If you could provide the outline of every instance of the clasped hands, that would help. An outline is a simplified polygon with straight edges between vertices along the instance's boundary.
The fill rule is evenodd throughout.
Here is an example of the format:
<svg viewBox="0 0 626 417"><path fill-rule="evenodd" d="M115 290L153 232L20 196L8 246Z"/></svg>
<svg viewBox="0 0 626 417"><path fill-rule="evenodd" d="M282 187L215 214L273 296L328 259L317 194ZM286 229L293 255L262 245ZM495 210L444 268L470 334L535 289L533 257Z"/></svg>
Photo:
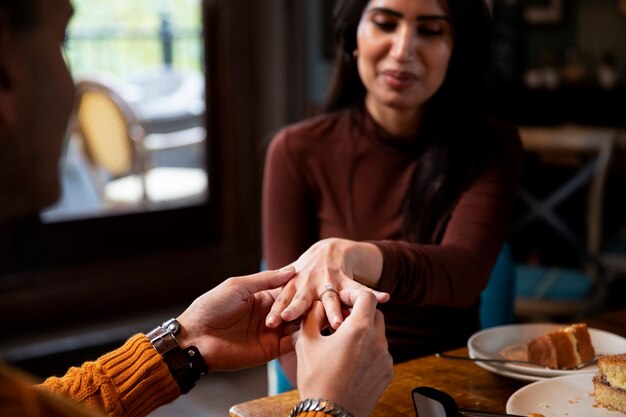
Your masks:
<svg viewBox="0 0 626 417"><path fill-rule="evenodd" d="M383 320L376 308L377 303L388 301L389 295L371 289L353 279L358 270L359 259L366 251L357 252L356 242L339 239L326 239L315 244L293 264L276 271L265 271L250 276L229 278L215 288L199 297L178 317L182 330L178 337L180 345L195 345L203 355L210 370L232 370L258 365L295 350L296 333L299 326L296 320L312 309L324 285L332 285L338 292L328 291L322 298L322 305L327 317L315 315L317 324L321 329L330 326L335 330L346 320L353 316L352 322ZM358 302L366 306L357 310L359 315L350 314ZM347 334L343 338L354 337ZM384 339L384 328L381 332Z"/></svg>
<svg viewBox="0 0 626 417"><path fill-rule="evenodd" d="M274 328L284 321L290 322L296 320L308 311L315 300L319 299L322 303L330 326L335 330L342 324L347 312L343 308L339 295L342 290L361 290L370 292L375 296L377 303L383 303L389 300L389 294L370 289L378 284L382 268L382 253L372 244L336 238L320 240L304 253L293 264L297 272L283 287L276 299L267 318L266 323L268 327Z"/></svg>
<svg viewBox="0 0 626 417"><path fill-rule="evenodd" d="M392 360L388 351L383 314L376 309L377 303L388 301L389 295L371 289L351 278L356 272L352 242L332 239L315 244L293 264L279 270L270 270L247 276L230 278L198 298L177 318L181 325L178 341L181 346L196 345L211 371L235 370L259 365L296 350L298 365L298 387L301 398L320 397L341 404L356 416L367 416L392 378ZM338 292L327 291L321 302L317 300L320 289L331 284ZM331 336L323 336L322 332L329 324L335 331ZM328 261L328 267L318 268L315 263ZM364 247L361 256L372 247ZM302 317L301 325L294 320ZM271 320L278 315L279 320Z"/></svg>

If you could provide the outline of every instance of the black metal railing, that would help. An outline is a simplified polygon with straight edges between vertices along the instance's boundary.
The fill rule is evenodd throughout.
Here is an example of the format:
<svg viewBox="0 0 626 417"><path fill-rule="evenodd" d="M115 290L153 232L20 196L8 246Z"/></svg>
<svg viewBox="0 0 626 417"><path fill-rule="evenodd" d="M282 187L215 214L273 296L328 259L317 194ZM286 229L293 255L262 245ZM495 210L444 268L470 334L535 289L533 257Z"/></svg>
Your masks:
<svg viewBox="0 0 626 417"><path fill-rule="evenodd" d="M156 30L96 29L71 31L68 35L66 41L66 55L73 73L77 76L95 72L107 72L115 74L129 74L157 67L174 67L187 70L202 70L204 65L202 30L198 28L174 28L167 14L162 13L160 27Z"/></svg>

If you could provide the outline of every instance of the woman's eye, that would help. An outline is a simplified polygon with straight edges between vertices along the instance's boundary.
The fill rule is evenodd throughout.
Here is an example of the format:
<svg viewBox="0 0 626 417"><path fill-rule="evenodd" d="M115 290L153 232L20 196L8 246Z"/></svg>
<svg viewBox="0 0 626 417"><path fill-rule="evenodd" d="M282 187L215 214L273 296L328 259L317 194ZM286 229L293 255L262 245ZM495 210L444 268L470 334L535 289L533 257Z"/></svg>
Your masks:
<svg viewBox="0 0 626 417"><path fill-rule="evenodd" d="M397 26L395 22L383 21L376 21L376 20L372 22L380 29L387 32L395 30L396 26Z"/></svg>
<svg viewBox="0 0 626 417"><path fill-rule="evenodd" d="M418 27L418 32L420 35L432 37L441 36L444 32L442 28L438 27Z"/></svg>

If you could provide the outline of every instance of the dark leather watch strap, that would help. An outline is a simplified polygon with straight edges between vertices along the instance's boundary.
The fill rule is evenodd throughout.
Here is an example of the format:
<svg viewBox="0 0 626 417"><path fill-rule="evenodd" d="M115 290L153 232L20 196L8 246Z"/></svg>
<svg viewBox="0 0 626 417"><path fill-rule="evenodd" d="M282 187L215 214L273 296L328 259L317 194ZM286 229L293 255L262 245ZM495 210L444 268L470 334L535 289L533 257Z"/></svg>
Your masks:
<svg viewBox="0 0 626 417"><path fill-rule="evenodd" d="M208 368L198 349L194 346L182 348L178 345L175 335L180 330L180 324L174 319L170 319L154 329L146 335L157 351L162 355L164 360L183 394L187 393L194 387L196 382L208 372Z"/></svg>

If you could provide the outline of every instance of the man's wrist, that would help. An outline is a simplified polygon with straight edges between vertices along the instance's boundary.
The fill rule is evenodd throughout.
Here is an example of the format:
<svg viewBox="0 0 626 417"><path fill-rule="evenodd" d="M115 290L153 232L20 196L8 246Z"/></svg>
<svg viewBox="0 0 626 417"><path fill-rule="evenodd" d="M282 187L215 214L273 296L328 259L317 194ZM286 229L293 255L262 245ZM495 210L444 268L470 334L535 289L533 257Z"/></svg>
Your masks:
<svg viewBox="0 0 626 417"><path fill-rule="evenodd" d="M179 346L176 336L181 329L180 325L176 319L170 319L154 329L146 335L159 354L160 353L183 394L187 393L194 387L196 382L209 371L204 359L198 350L195 346Z"/></svg>

